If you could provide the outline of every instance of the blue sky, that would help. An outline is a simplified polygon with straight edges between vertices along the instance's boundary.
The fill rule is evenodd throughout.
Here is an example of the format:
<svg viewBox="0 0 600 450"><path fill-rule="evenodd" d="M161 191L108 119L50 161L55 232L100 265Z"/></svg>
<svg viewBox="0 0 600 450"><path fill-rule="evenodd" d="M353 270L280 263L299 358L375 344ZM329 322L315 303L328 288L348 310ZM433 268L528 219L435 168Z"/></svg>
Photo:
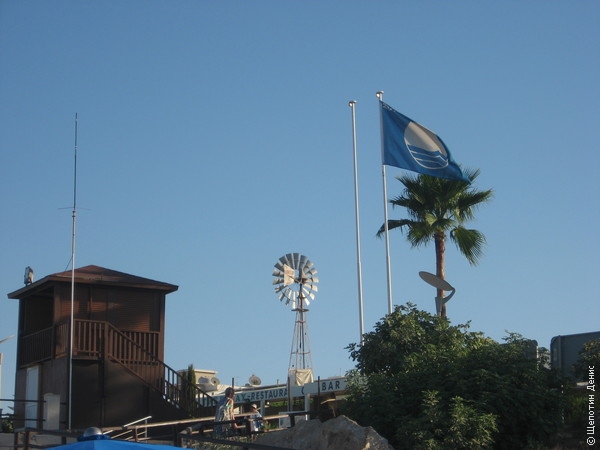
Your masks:
<svg viewBox="0 0 600 450"><path fill-rule="evenodd" d="M179 370L192 363L197 368L217 370L219 378L244 384L253 373L269 384L286 378L295 315L278 301L271 285L273 264L287 252L307 254L319 271L320 291L307 316L314 369L318 377L338 375L353 367L346 346L359 340L352 143L350 100L356 100L364 317L366 332L387 313L384 241L374 237L384 219L377 92L383 89L385 102L439 134L461 165L482 170L474 187L495 190L495 200L480 210L471 226L487 235L485 255L474 268L448 243L445 275L458 291L448 305L449 318L500 341L507 331L520 333L549 348L552 336L599 330L598 264L599 244L600 3L591 1L552 2L332 1L104 1L0 1L0 288L6 294L22 287L24 267L32 266L38 279L70 268L73 189L74 119L78 113L77 267L91 264L178 285L180 289L166 298L166 363ZM433 314L435 290L418 278L418 271L435 271L434 247L411 249L400 231L390 234L393 304L414 303ZM2 343L2 397L13 396L16 339ZM4 296L0 301L0 339L17 333L18 305ZM388 196L400 194L399 169L387 168ZM390 218L404 217L402 211L390 209Z"/></svg>

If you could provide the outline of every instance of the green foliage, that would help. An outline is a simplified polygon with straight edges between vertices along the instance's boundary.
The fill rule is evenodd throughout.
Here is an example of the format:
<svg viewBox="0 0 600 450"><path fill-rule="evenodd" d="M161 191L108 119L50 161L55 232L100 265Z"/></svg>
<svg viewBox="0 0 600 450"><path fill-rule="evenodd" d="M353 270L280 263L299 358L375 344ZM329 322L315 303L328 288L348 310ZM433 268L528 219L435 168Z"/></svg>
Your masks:
<svg viewBox="0 0 600 450"><path fill-rule="evenodd" d="M480 191L473 188L471 184L458 180L452 180L420 174L416 176L412 175L407 175L396 178L404 185L403 193L390 201L393 207L404 207L410 219L388 220L388 231L397 228L402 230L406 229L406 237L413 247L418 247L424 245L437 238L444 240L447 232L460 251L471 264L476 264L481 255L485 239L484 235L476 230L464 228L464 223L474 219L476 209L482 204L491 200L493 195L493 190ZM479 170L464 170L465 174L473 181L479 176ZM377 233L380 237L385 231L383 224Z"/></svg>
<svg viewBox="0 0 600 450"><path fill-rule="evenodd" d="M595 340L591 340L585 343L579 353L579 357L574 368L577 379L587 381L589 367L600 368L600 338Z"/></svg>
<svg viewBox="0 0 600 450"><path fill-rule="evenodd" d="M195 387L196 383L196 377L195 370L193 364L189 364L187 369L183 377L181 390L182 390L181 396L181 400L184 406L188 410L190 418L192 416L191 411L193 411L193 406L196 402L196 391Z"/></svg>
<svg viewBox="0 0 600 450"><path fill-rule="evenodd" d="M531 342L516 334L509 334L504 344L498 343L478 332L469 332L469 324L452 326L447 319L421 311L410 303L399 307L392 313L376 324L374 331L364 335L364 345L352 344L348 347L352 358L357 364L356 369L350 373L346 408L349 416L363 425L371 425L396 448L450 449L483 448L516 449L532 443L542 443L558 430L560 423L560 390L553 373L531 354Z"/></svg>
<svg viewBox="0 0 600 450"><path fill-rule="evenodd" d="M12 418L4 418L0 420L0 432L5 433L12 433L14 430L13 422Z"/></svg>
<svg viewBox="0 0 600 450"><path fill-rule="evenodd" d="M189 364L186 373L185 378L187 382L192 384L193 385L197 384L196 383L196 377L195 370L193 364Z"/></svg>
<svg viewBox="0 0 600 450"><path fill-rule="evenodd" d="M495 417L491 414L481 413L467 401L459 397L451 398L449 404L445 405L440 402L440 393L436 391L425 391L420 413L417 418L403 422L398 429L396 436L406 448L419 449L482 449L491 448L493 443L493 434L497 429Z"/></svg>

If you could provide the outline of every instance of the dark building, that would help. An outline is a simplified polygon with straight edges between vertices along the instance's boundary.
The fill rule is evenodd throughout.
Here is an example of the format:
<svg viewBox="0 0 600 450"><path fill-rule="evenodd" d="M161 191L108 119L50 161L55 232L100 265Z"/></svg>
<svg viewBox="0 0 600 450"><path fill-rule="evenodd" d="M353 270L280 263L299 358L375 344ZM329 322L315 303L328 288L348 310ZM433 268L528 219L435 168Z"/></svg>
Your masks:
<svg viewBox="0 0 600 450"><path fill-rule="evenodd" d="M91 265L70 271L49 275L12 293L7 297L19 300L18 336L15 387L15 426L48 429L81 429L91 426L119 426L149 416L154 422L204 416L214 411L212 398L184 380L179 374L164 363L165 315L165 296L177 290L178 286Z"/></svg>
<svg viewBox="0 0 600 450"><path fill-rule="evenodd" d="M576 379L574 368L575 364L579 359L579 353L583 348L584 344L593 340L600 340L600 331L592 332L560 336L556 336L551 339L551 363L552 367L560 371L561 375Z"/></svg>

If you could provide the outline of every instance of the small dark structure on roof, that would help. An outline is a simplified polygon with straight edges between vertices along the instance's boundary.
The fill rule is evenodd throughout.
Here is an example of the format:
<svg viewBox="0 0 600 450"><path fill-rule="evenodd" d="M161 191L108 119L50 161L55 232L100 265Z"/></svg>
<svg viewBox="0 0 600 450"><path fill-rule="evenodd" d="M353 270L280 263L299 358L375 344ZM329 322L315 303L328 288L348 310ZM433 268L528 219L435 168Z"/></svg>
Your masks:
<svg viewBox="0 0 600 450"><path fill-rule="evenodd" d="M52 429L67 429L71 418L71 429L82 429L91 426L118 426L149 416L155 421L173 420L212 414L214 400L204 392L184 380L179 374L164 363L165 296L177 290L178 286L91 265L76 269L73 278L71 270L50 275L9 294L9 298L19 300L17 363L15 398L23 400L15 403L16 427ZM73 308L73 328L71 333L71 308Z"/></svg>

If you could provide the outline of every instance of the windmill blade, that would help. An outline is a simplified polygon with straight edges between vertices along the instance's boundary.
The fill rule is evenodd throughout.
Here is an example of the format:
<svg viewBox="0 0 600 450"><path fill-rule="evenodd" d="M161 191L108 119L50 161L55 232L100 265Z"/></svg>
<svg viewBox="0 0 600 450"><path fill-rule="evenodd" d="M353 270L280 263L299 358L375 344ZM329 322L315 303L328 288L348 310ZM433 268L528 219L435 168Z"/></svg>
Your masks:
<svg viewBox="0 0 600 450"><path fill-rule="evenodd" d="M302 255L300 255L299 263L299 267L301 268L305 267L308 261L308 258L306 256Z"/></svg>
<svg viewBox="0 0 600 450"><path fill-rule="evenodd" d="M288 265L295 267L294 255L293 253L289 253L285 255L288 262Z"/></svg>
<svg viewBox="0 0 600 450"><path fill-rule="evenodd" d="M309 270L315 265L309 260L307 260L305 267L308 271Z"/></svg>
<svg viewBox="0 0 600 450"><path fill-rule="evenodd" d="M302 290L304 295L304 296L313 300L315 299L315 294L305 287L304 286Z"/></svg>
<svg viewBox="0 0 600 450"><path fill-rule="evenodd" d="M280 284L284 282L284 278L277 278L273 280L272 284L275 285Z"/></svg>
<svg viewBox="0 0 600 450"><path fill-rule="evenodd" d="M284 301L282 300L285 299L285 304L288 305L291 299L291 293L289 288L285 288L281 293L279 297L280 297L280 301Z"/></svg>
<svg viewBox="0 0 600 450"><path fill-rule="evenodd" d="M305 288L310 292L318 292L318 287L316 285L310 284L309 285L305 285Z"/></svg>
<svg viewBox="0 0 600 450"><path fill-rule="evenodd" d="M287 288L286 287L286 286L282 284L275 287L275 292L278 293Z"/></svg>
<svg viewBox="0 0 600 450"><path fill-rule="evenodd" d="M313 282L311 283L315 283L315 284L319 282L319 278L317 277L313 277L311 281Z"/></svg>
<svg viewBox="0 0 600 450"><path fill-rule="evenodd" d="M272 274L272 276L279 277L283 277L284 273L283 271L283 267L282 265L282 269L275 269Z"/></svg>
<svg viewBox="0 0 600 450"><path fill-rule="evenodd" d="M287 306L291 301L293 305L296 301L296 292L291 290L287 290L286 293L287 294L286 297L287 297L286 304Z"/></svg>
<svg viewBox="0 0 600 450"><path fill-rule="evenodd" d="M288 263L288 262L285 256L282 256L277 262L275 265L278 269L283 270L283 266Z"/></svg>
<svg viewBox="0 0 600 450"><path fill-rule="evenodd" d="M313 276L317 274L319 272L314 268L313 268L306 272L312 276Z"/></svg>
<svg viewBox="0 0 600 450"><path fill-rule="evenodd" d="M305 283L307 281L307 277L304 271L302 270L300 270L299 273L299 283Z"/></svg>
<svg viewBox="0 0 600 450"><path fill-rule="evenodd" d="M280 258L280 261L284 264L290 265L293 266L292 254L290 253L288 253Z"/></svg>
<svg viewBox="0 0 600 450"><path fill-rule="evenodd" d="M294 265L292 266L296 269L298 269L300 266L301 253L293 253L293 259Z"/></svg>

